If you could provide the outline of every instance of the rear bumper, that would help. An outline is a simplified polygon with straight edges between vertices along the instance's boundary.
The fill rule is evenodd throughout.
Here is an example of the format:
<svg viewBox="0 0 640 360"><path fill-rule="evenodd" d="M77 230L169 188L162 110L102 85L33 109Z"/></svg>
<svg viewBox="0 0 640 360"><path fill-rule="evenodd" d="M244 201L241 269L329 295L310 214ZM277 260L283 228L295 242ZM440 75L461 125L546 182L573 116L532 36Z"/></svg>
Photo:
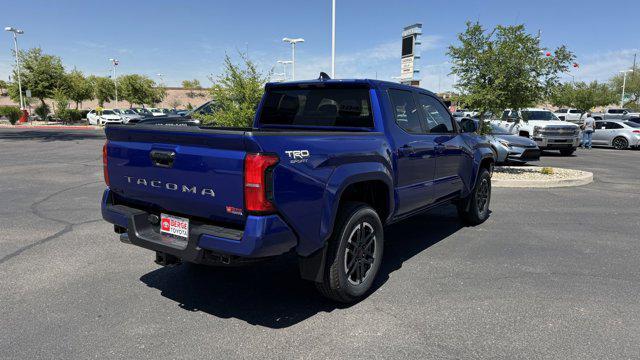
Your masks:
<svg viewBox="0 0 640 360"><path fill-rule="evenodd" d="M184 260L196 263L206 263L211 256L220 254L251 258L269 257L284 254L297 245L297 238L294 233L284 221L277 215L255 216L251 215L247 217L244 230L236 229L198 222L194 220L190 221L189 239L185 247L176 246L158 231L159 224L151 224L149 220L150 213L143 210L121 205L113 204L110 190L106 189L103 195L102 204L102 216L106 221L125 229L130 243L152 250L168 253Z"/></svg>

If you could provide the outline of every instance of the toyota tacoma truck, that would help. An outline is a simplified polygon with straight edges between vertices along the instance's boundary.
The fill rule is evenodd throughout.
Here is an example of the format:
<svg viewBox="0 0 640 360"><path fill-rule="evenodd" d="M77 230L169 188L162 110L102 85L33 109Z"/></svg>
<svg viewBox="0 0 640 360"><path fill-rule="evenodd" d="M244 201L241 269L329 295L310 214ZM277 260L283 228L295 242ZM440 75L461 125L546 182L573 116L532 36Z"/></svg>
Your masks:
<svg viewBox="0 0 640 360"><path fill-rule="evenodd" d="M552 112L545 109L531 108L527 108L519 111L511 110L505 110L500 120L491 120L491 125L500 128L509 133L529 138L535 142L541 150L558 150L562 155L567 156L572 155L580 144L580 127L573 123L561 120Z"/></svg>
<svg viewBox="0 0 640 360"><path fill-rule="evenodd" d="M478 135L473 121L456 123L445 106L433 93L419 88L375 80L334 80L322 78L317 80L282 83L267 83L251 128L218 128L202 126L108 125L103 150L104 177L107 186L102 199L102 217L112 224L121 241L155 251L157 264L172 265L182 262L224 266L243 264L287 254L298 256L301 278L315 282L322 295L337 301L353 303L368 293L380 268L383 257L384 226L442 205L455 203L460 217L468 224L480 224L488 218L491 195L491 177L494 155L486 140Z"/></svg>

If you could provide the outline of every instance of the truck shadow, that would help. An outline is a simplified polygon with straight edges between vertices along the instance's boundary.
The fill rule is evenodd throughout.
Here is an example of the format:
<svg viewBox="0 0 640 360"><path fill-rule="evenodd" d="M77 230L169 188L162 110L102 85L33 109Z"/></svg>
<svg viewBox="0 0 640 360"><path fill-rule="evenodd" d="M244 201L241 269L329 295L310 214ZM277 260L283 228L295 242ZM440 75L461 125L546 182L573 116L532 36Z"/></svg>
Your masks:
<svg viewBox="0 0 640 360"><path fill-rule="evenodd" d="M148 286L160 290L161 295L178 303L180 308L190 311L201 311L220 318L236 318L251 324L271 328L284 328L294 325L311 317L320 312L329 312L350 306L329 301L321 297L312 283L300 279L298 275L298 266L295 256L286 256L267 262L246 267L224 268L209 268L186 264L173 267L163 267L141 276L140 280ZM403 263L462 228L453 206L426 213L387 227L385 231L385 249L383 264L372 292L383 286L391 273L402 268Z"/></svg>

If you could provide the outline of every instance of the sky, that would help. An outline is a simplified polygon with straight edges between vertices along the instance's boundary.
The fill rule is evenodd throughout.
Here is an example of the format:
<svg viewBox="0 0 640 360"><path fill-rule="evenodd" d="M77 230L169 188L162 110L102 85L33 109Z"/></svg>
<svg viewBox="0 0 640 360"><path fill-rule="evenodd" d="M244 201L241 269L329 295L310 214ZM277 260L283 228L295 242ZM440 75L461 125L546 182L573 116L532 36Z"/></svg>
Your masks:
<svg viewBox="0 0 640 360"><path fill-rule="evenodd" d="M245 52L264 71L283 72L276 60L290 60L291 46L282 42L282 37L302 37L306 41L296 47L296 79L317 78L320 71L330 73L331 49L331 0L306 0L162 1L111 0L107 1L68 1L0 0L0 27L12 26L26 31L19 39L20 49L40 47L47 53L60 56L67 70L76 68L87 74L106 76L111 72L109 58L119 58L118 74L137 73L144 74L169 86L179 86L182 80L196 78L209 87L208 75L219 76L225 53L237 59L239 51ZM421 58L418 62L422 87L438 92L452 89L453 78L449 73L447 47L457 43L457 34L464 31L466 21L478 21L484 26L524 24L530 33L541 31L543 47L554 48L563 44L576 54L579 67L570 73L579 81L606 80L621 70L631 68L634 53L640 52L640 29L637 22L623 14L640 14L640 1L610 0L606 2L590 0L486 1L376 0L337 0L336 33L336 78L376 78L390 80L400 73L401 34L403 27L416 23L423 23ZM0 79L7 80L14 63L12 55L13 41L10 33L3 31L0 35Z"/></svg>

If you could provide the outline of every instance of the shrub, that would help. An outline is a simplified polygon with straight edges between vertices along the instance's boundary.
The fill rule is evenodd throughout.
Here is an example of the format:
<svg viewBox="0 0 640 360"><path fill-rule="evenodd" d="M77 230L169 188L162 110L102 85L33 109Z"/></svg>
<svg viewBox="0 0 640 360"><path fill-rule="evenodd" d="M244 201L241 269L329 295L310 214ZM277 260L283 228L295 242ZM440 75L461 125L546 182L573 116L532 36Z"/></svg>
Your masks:
<svg viewBox="0 0 640 360"><path fill-rule="evenodd" d="M75 123L75 122L79 122L82 120L83 116L81 111L76 109L69 109L68 112L68 120Z"/></svg>
<svg viewBox="0 0 640 360"><path fill-rule="evenodd" d="M6 116L11 124L15 124L19 119L21 117L22 113L18 107L14 106L0 106L0 116Z"/></svg>
<svg viewBox="0 0 640 360"><path fill-rule="evenodd" d="M44 121L47 120L47 115L49 114L50 110L49 106L47 104L43 104L35 108L34 113L40 117L40 119Z"/></svg>
<svg viewBox="0 0 640 360"><path fill-rule="evenodd" d="M550 167L544 167L541 169L541 173L545 175L553 175L554 173L554 169Z"/></svg>

